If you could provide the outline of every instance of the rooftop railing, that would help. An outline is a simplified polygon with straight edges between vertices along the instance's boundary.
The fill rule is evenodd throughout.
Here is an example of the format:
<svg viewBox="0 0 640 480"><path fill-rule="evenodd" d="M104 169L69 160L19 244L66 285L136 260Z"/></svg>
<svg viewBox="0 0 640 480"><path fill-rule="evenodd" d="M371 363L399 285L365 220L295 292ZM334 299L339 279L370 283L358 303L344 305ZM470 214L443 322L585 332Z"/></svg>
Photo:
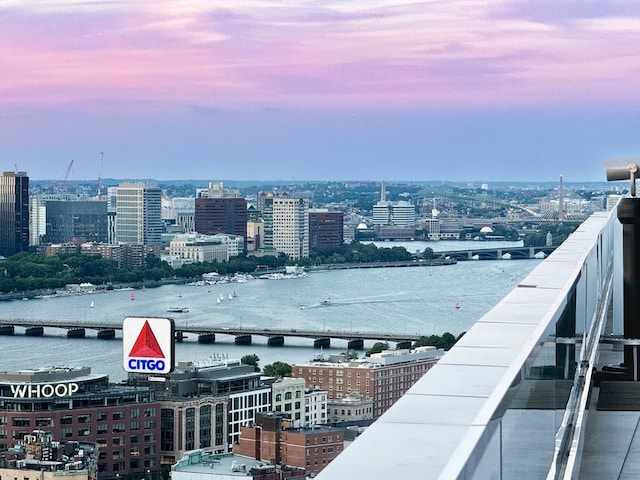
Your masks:
<svg viewBox="0 0 640 480"><path fill-rule="evenodd" d="M591 216L552 254L542 262L498 304L478 321L439 362L361 436L317 476L321 480L402 478L407 479L541 479L570 478L579 463L580 444L584 430L584 417L598 343L610 310L619 315L622 286L611 279L621 277L622 229L614 213L601 212Z"/></svg>

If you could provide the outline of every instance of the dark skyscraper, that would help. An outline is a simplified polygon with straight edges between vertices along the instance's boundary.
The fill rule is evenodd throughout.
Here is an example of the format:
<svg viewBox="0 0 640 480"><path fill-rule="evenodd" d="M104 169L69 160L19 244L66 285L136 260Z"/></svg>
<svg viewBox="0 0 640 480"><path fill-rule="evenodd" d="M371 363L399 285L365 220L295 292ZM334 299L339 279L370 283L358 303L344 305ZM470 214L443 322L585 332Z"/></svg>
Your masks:
<svg viewBox="0 0 640 480"><path fill-rule="evenodd" d="M9 256L29 249L29 178L25 172L3 172L0 182L0 255Z"/></svg>
<svg viewBox="0 0 640 480"><path fill-rule="evenodd" d="M107 202L95 200L77 200L73 201L46 201L46 230L45 243L64 243L73 241L106 243L108 239L107 230Z"/></svg>
<svg viewBox="0 0 640 480"><path fill-rule="evenodd" d="M209 198L204 197L195 199L195 228L198 233L209 235L214 235L220 233L231 234L241 236L245 239L245 245L246 247L248 213L246 200L240 197L220 198Z"/></svg>
<svg viewBox="0 0 640 480"><path fill-rule="evenodd" d="M342 245L344 241L343 230L343 212L313 211L309 213L309 234L310 250L315 251L331 247L338 247Z"/></svg>

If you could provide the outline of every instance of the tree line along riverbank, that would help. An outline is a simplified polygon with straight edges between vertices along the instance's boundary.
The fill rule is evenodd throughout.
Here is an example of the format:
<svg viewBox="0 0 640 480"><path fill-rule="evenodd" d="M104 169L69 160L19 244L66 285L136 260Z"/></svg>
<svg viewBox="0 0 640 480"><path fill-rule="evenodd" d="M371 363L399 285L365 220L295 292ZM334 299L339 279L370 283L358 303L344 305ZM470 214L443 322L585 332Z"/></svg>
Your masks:
<svg viewBox="0 0 640 480"><path fill-rule="evenodd" d="M135 268L120 264L97 255L85 255L77 253L59 253L48 256L36 253L24 252L0 260L0 299L19 299L52 293L70 284L90 283L105 288L116 288L122 286L149 287L190 281L201 278L204 273L215 272L221 275L231 275L235 273L257 274L267 271L279 271L289 265L295 265L310 270L440 265L452 262L434 258L433 251L427 248L419 257L410 253L403 247L381 248L374 245L354 242L350 244L313 253L310 257L293 261L283 254L257 257L245 255L231 258L228 262L205 262L186 265L176 269L152 255L147 257L143 266Z"/></svg>

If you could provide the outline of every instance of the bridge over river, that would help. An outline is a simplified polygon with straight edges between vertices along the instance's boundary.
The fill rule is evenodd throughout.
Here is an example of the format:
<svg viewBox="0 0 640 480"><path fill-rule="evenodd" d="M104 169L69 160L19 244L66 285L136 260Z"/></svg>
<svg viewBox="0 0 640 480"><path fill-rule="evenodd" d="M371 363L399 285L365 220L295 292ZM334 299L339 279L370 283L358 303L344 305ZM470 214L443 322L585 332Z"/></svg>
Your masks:
<svg viewBox="0 0 640 480"><path fill-rule="evenodd" d="M315 348L326 348L330 346L332 339L346 340L348 349L360 350L364 349L364 341L369 340L389 342L395 342L398 348L409 348L413 342L419 339L421 335L394 333L380 333L326 330L268 329L244 327L188 326L176 326L176 341L181 342L190 334L198 336L198 343L207 344L215 343L217 335L233 336L236 345L251 345L254 336L266 337L268 346L283 346L285 337L300 337L312 339ZM14 335L17 327L24 328L25 336L43 336L45 329L66 329L68 338L86 338L86 330L95 330L97 339L116 339L116 330L122 330L122 322L93 322L89 321L67 322L26 319L0 319L0 335Z"/></svg>
<svg viewBox="0 0 640 480"><path fill-rule="evenodd" d="M479 247L474 249L454 250L448 250L444 252L438 252L449 258L461 261L466 260L489 260L512 259L529 259L540 258L541 254L543 259L558 247L554 246L527 247L529 246L515 247L507 247L495 248L487 247L487 242L480 242Z"/></svg>

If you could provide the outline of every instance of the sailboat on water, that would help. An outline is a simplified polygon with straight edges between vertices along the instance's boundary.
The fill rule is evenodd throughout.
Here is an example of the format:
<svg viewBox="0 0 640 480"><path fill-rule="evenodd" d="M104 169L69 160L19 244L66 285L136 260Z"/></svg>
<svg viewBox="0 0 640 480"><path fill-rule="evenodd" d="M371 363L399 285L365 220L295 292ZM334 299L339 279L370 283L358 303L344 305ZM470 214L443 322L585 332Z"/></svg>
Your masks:
<svg viewBox="0 0 640 480"><path fill-rule="evenodd" d="M461 306L459 301L456 301L455 306L456 309L460 309Z"/></svg>

